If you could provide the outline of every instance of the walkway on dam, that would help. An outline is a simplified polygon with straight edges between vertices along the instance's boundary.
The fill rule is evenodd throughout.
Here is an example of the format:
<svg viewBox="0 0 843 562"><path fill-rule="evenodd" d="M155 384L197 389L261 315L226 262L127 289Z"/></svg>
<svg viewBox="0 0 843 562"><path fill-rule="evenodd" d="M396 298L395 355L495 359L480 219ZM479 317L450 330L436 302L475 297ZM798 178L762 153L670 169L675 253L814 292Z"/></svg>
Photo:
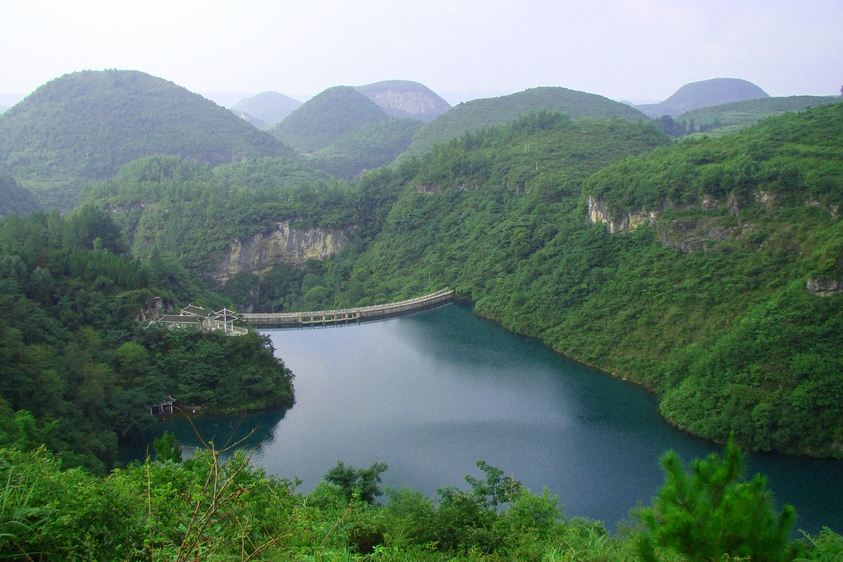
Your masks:
<svg viewBox="0 0 843 562"><path fill-rule="evenodd" d="M426 308L452 301L454 297L454 290L445 289L435 293L403 301L386 304L337 310L285 313L244 313L239 315L242 322L254 325L277 326L308 326L347 323L386 317L402 313Z"/></svg>

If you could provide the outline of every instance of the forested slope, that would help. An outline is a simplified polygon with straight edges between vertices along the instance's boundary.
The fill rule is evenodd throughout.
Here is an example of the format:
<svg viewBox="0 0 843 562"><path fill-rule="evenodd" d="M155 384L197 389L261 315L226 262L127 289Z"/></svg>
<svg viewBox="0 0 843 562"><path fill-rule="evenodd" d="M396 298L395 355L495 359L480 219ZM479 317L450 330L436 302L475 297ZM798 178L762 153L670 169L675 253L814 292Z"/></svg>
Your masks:
<svg viewBox="0 0 843 562"><path fill-rule="evenodd" d="M791 96L789 97L772 97L748 100L701 108L685 112L675 117L675 123L684 124L689 133L714 131L728 126L730 132L734 132L767 117L780 115L789 112L801 112L812 107L841 101L840 96Z"/></svg>
<svg viewBox="0 0 843 562"><path fill-rule="evenodd" d="M13 213L20 215L26 214L32 211L38 210L40 206L31 192L20 186L10 174L0 170L0 216L4 216Z"/></svg>
<svg viewBox="0 0 843 562"><path fill-rule="evenodd" d="M96 473L106 473L117 463L118 443L130 441L155 422L148 409L171 395L182 404L204 404L209 411L246 410L293 403L292 375L274 355L269 340L253 332L238 338L192 330L168 331L143 321L159 305L165 311L192 303L218 308L231 303L215 294L200 280L192 277L174 260L153 256L144 265L129 255L121 232L106 213L87 205L66 218L56 212L0 219L0 447L17 446L26 450L42 445L61 456L63 467L84 466Z"/></svg>
<svg viewBox="0 0 843 562"><path fill-rule="evenodd" d="M271 134L287 145L302 153L310 153L322 149L363 125L375 121L388 119L387 114L374 102L351 86L337 86L328 89L315 96L291 113L282 121L270 129Z"/></svg>
<svg viewBox="0 0 843 562"><path fill-rule="evenodd" d="M620 118L635 121L642 120L646 118L641 112L627 105L616 102L602 96L556 87L531 88L508 96L470 101L453 107L426 125L415 134L410 148L400 157L399 161L414 156L421 156L431 149L436 143L443 143L479 128L505 124L525 114L541 111L558 111L566 114L575 120L584 118L595 119L605 119Z"/></svg>
<svg viewBox="0 0 843 562"><path fill-rule="evenodd" d="M168 81L135 71L106 70L78 72L60 77L45 84L0 117L0 162L26 187L32 189L45 209L55 205L67 209L76 205L79 192L83 185L111 177L124 163L153 154L172 154L209 163L214 165L263 156L292 155L291 151L267 133L259 131L241 119L210 101Z"/></svg>
<svg viewBox="0 0 843 562"><path fill-rule="evenodd" d="M365 124L324 148L314 153L308 163L314 167L323 170L338 178L351 178L366 170L372 170L389 164L411 145L413 136L423 125L421 121L414 119L389 119L375 121Z"/></svg>
<svg viewBox="0 0 843 562"><path fill-rule="evenodd" d="M433 150L389 214L383 233L355 263L350 283L340 290L335 302L353 302L367 294L382 299L419 294L448 284L461 295L477 302L476 311L520 333L537 336L562 353L646 384L658 394L665 417L696 434L723 441L732 430L743 444L756 449L839 455L843 434L843 380L838 367L843 358L843 299L838 292L842 275L843 233L839 216L843 186L841 143L843 105L837 104L769 120L731 138L678 144L604 169L582 184L587 176L612 160L662 144L661 138L642 126L616 122L575 124L544 116L463 137Z"/></svg>

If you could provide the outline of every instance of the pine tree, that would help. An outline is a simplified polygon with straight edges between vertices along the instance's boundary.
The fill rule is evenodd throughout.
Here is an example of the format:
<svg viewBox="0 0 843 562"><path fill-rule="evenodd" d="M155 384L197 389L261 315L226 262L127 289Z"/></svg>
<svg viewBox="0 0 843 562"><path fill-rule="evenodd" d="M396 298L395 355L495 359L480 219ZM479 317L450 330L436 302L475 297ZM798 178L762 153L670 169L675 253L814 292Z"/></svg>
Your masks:
<svg viewBox="0 0 843 562"><path fill-rule="evenodd" d="M691 473L686 472L678 455L669 451L660 462L666 473L665 484L657 496L653 507L643 509L639 514L646 530L637 536L638 550L645 561L657 561L656 548L661 547L677 552L689 561L720 561L727 557L748 557L754 562L792 560L803 552L801 545L787 541L796 519L795 508L786 504L779 515L775 513L771 494L766 488L766 478L756 474L750 481L741 481L744 459L732 436L727 443L722 461L717 454L712 454L705 460L694 461Z"/></svg>

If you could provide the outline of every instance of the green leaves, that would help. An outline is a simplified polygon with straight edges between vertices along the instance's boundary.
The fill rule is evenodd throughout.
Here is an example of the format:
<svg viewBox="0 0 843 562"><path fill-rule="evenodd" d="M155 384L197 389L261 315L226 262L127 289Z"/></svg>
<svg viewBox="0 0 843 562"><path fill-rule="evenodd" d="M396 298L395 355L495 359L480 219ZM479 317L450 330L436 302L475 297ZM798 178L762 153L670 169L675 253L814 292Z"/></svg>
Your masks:
<svg viewBox="0 0 843 562"><path fill-rule="evenodd" d="M662 458L662 466L666 474L665 483L658 495L652 508L642 509L638 514L646 530L637 536L638 551L645 561L658 560L657 549L665 548L676 552L688 561L717 562L727 557L748 557L754 561L779 561L792 560L803 551L801 545L789 543L789 535L795 522L796 514L792 506L786 505L779 514L775 512L771 495L766 489L766 479L758 475L748 482L740 480L743 470L743 455L731 437L726 446L723 459L712 453L706 460L695 460L690 474L686 472L678 455L670 451Z"/></svg>

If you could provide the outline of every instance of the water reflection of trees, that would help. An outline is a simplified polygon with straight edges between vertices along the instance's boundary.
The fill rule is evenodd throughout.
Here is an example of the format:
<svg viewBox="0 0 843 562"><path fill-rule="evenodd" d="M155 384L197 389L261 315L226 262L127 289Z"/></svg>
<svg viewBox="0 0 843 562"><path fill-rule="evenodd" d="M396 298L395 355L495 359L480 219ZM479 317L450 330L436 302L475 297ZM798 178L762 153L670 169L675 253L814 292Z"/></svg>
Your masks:
<svg viewBox="0 0 843 562"><path fill-rule="evenodd" d="M264 446L272 446L276 426L284 417L289 408L273 408L266 410L245 414L210 416L192 416L188 419L187 415L179 413L161 420L154 428L145 435L142 441L124 452L124 462L141 459L146 455L147 447L152 453L152 442L166 431L173 433L187 455L203 446L199 436L206 442L213 442L215 448L219 450L242 440L238 448L261 450Z"/></svg>

